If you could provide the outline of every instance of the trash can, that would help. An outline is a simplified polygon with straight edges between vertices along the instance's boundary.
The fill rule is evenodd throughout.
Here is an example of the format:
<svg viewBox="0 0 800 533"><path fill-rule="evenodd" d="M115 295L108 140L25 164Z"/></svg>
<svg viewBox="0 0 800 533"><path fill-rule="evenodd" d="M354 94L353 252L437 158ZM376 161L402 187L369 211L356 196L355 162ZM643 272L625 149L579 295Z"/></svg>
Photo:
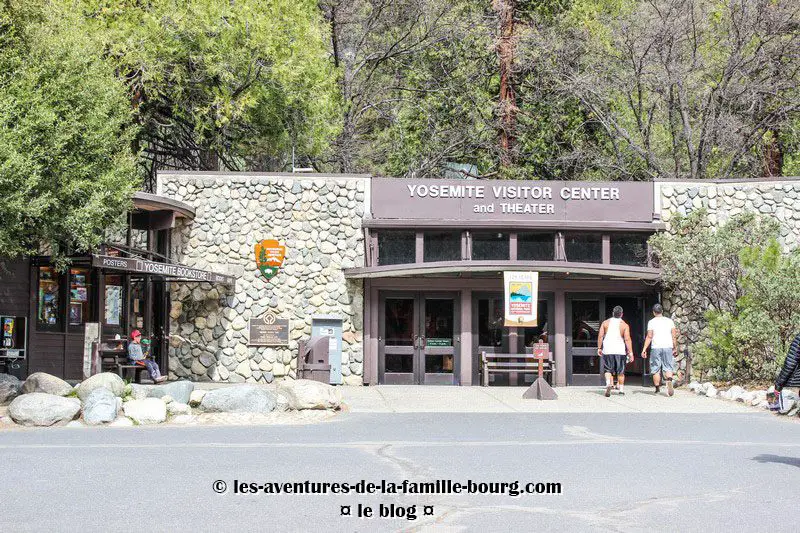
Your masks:
<svg viewBox="0 0 800 533"><path fill-rule="evenodd" d="M328 338L328 362L330 366L330 384L342 384L342 339L343 321L340 317L324 315L312 317L312 338L319 336Z"/></svg>

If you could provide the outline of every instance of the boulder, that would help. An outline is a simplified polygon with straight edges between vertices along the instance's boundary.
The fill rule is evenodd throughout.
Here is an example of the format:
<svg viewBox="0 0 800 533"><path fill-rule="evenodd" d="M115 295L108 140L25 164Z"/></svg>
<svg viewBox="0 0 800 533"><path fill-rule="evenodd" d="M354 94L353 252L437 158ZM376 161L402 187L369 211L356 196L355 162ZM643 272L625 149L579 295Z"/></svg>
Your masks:
<svg viewBox="0 0 800 533"><path fill-rule="evenodd" d="M190 395L189 405L192 407L199 407L207 391L203 389L194 389Z"/></svg>
<svg viewBox="0 0 800 533"><path fill-rule="evenodd" d="M130 384L131 392L131 398L136 400L143 399L147 397L149 393L150 387L149 385L143 385L132 383Z"/></svg>
<svg viewBox="0 0 800 533"><path fill-rule="evenodd" d="M87 397L84 403L83 410L83 418L87 425L97 425L114 421L117 415L117 397L109 390L103 387L98 387L91 392Z"/></svg>
<svg viewBox="0 0 800 533"><path fill-rule="evenodd" d="M707 392L709 388L716 390L712 382L706 382L702 384L702 389L703 393Z"/></svg>
<svg viewBox="0 0 800 533"><path fill-rule="evenodd" d="M735 401L737 400L746 392L745 389L739 386L733 386L728 390L730 397L730 399Z"/></svg>
<svg viewBox="0 0 800 533"><path fill-rule="evenodd" d="M12 401L9 407L9 414L16 423L27 426L50 426L58 424L62 425L74 419L80 413L81 403L77 398L67 398L57 395L35 392L21 395Z"/></svg>
<svg viewBox="0 0 800 533"><path fill-rule="evenodd" d="M266 413L274 410L277 402L274 393L263 388L250 385L239 385L207 391L200 404L201 409L208 412L233 412Z"/></svg>
<svg viewBox="0 0 800 533"><path fill-rule="evenodd" d="M42 372L37 372L30 375L25 381L21 389L22 394L35 393L42 393L60 396L65 396L71 393L74 388L70 384L58 377Z"/></svg>
<svg viewBox="0 0 800 533"><path fill-rule="evenodd" d="M702 389L702 385L698 382L696 381L692 381L688 386L689 390L696 393L700 391Z"/></svg>
<svg viewBox="0 0 800 533"><path fill-rule="evenodd" d="M755 396L753 392L745 391L737 398L737 401L744 402L742 403L750 404L753 400Z"/></svg>
<svg viewBox="0 0 800 533"><path fill-rule="evenodd" d="M717 389L712 385L705 389L705 395L708 397L713 398L717 396Z"/></svg>
<svg viewBox="0 0 800 533"><path fill-rule="evenodd" d="M290 405L290 401L285 392L279 390L276 394L276 404L275 411L280 412L285 412L291 409Z"/></svg>
<svg viewBox="0 0 800 533"><path fill-rule="evenodd" d="M167 403L166 406L168 414L173 416L178 415L191 414L191 409L189 405L185 403L176 402L172 401L174 402Z"/></svg>
<svg viewBox="0 0 800 533"><path fill-rule="evenodd" d="M123 407L125 415L138 424L157 424L166 421L166 404L159 398L146 398L139 400L132 400L125 403Z"/></svg>
<svg viewBox="0 0 800 533"><path fill-rule="evenodd" d="M312 380L302 379L297 380L285 380L280 382L278 386L278 390L287 397L290 407L295 410L312 409L339 409L341 405L341 394L338 388L328 384Z"/></svg>
<svg viewBox="0 0 800 533"><path fill-rule="evenodd" d="M85 401L91 392L97 388L106 388L116 396L122 396L125 389L125 384L121 377L115 373L105 372L93 375L82 382L78 387L77 394L81 401Z"/></svg>
<svg viewBox="0 0 800 533"><path fill-rule="evenodd" d="M0 405L3 405L9 403L18 396L21 387L21 383L4 382L0 382Z"/></svg>
<svg viewBox="0 0 800 533"><path fill-rule="evenodd" d="M120 416L110 423L109 426L118 427L130 427L134 425L133 421L129 418L124 416Z"/></svg>
<svg viewBox="0 0 800 533"><path fill-rule="evenodd" d="M9 374L4 373L0 373L0 383L12 383L18 385L20 387L22 382L16 376Z"/></svg>
<svg viewBox="0 0 800 533"><path fill-rule="evenodd" d="M186 380L181 380L159 385L152 385L148 387L148 397L161 398L165 396L170 396L176 401L182 403L189 403L191 393L194 389L194 383Z"/></svg>

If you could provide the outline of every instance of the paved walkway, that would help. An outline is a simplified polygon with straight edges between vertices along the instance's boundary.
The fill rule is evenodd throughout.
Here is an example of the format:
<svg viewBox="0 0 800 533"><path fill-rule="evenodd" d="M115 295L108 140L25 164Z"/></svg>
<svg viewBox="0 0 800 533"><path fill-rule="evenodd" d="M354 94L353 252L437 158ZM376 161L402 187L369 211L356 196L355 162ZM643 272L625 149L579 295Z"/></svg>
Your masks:
<svg viewBox="0 0 800 533"><path fill-rule="evenodd" d="M605 398L601 387L561 387L556 389L559 398L553 401L523 400L522 395L526 389L522 387L467 387L382 385L366 387L341 387L343 398L351 412L434 412L485 413L497 412L578 413L594 412L603 413L638 412L651 413L751 413L765 411L736 402L698 396L686 390L676 390L674 397L668 397L664 391L656 397L652 387L626 386L626 396L619 396L615 391L610 398Z"/></svg>

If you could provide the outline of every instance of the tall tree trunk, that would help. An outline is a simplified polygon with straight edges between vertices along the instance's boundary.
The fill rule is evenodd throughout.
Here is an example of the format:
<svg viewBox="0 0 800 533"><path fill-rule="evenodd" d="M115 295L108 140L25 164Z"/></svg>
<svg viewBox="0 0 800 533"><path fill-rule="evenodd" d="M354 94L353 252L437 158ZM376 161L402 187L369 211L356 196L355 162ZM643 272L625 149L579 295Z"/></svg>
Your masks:
<svg viewBox="0 0 800 533"><path fill-rule="evenodd" d="M770 135L769 141L764 150L764 177L776 177L782 175L783 157L783 151L779 137L779 132L776 128L769 131Z"/></svg>
<svg viewBox="0 0 800 533"><path fill-rule="evenodd" d="M512 153L514 141L515 118L517 110L513 68L515 51L514 18L516 7L516 0L494 0L493 7L499 16L499 24L496 48L499 61L500 88L498 112L499 118L499 130L500 158L501 166L506 167L513 165L513 157Z"/></svg>

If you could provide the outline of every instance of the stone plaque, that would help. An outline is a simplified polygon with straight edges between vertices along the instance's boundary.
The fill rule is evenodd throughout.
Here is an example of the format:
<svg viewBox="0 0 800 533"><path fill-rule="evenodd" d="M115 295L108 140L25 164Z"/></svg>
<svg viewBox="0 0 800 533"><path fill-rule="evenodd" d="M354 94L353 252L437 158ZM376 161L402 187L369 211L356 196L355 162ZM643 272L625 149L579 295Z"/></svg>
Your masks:
<svg viewBox="0 0 800 533"><path fill-rule="evenodd" d="M289 342L289 319L277 319L273 313L269 313L259 318L251 318L249 322L249 345L254 346L288 346Z"/></svg>

